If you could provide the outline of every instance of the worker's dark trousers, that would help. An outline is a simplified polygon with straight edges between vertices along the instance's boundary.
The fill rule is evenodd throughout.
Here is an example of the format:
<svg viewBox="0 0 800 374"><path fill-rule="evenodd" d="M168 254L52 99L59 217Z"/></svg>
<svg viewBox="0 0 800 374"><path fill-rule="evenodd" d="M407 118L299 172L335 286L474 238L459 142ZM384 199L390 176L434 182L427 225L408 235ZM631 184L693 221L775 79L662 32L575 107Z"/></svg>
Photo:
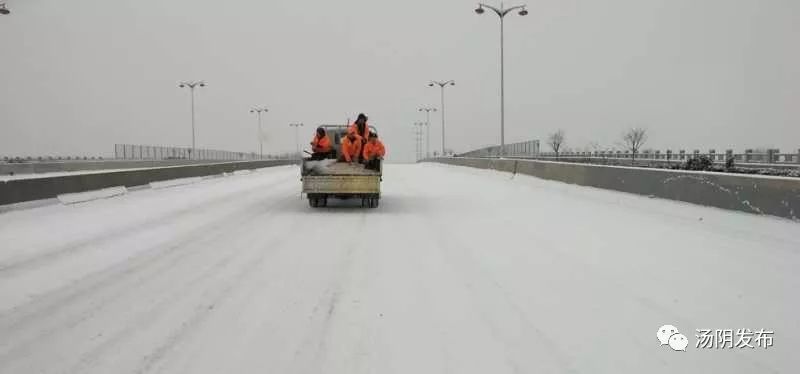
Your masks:
<svg viewBox="0 0 800 374"><path fill-rule="evenodd" d="M380 160L376 158L376 159L369 160L365 162L365 168L378 171L379 169L380 164Z"/></svg>
<svg viewBox="0 0 800 374"><path fill-rule="evenodd" d="M310 159L313 160L323 160L331 157L331 154L336 151L332 151L330 152L316 152L311 155Z"/></svg>

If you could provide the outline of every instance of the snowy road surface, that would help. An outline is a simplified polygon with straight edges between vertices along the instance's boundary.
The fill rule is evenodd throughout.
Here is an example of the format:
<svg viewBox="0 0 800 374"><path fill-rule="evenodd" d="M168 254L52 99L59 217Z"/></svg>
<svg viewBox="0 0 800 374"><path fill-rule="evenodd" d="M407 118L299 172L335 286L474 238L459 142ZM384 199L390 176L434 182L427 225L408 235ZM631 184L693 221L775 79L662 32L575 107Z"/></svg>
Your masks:
<svg viewBox="0 0 800 374"><path fill-rule="evenodd" d="M69 206L53 205L0 214L0 373L681 373L796 373L800 368L800 255L800 224L781 220L475 169L429 165L388 165L383 185L384 193L380 208L368 211L349 204L315 211L299 198L298 171L293 167L279 167L167 189L136 191L122 197ZM695 329L732 329L774 330L772 348L695 349ZM660 346L655 331L663 324L674 324L690 341L686 353Z"/></svg>

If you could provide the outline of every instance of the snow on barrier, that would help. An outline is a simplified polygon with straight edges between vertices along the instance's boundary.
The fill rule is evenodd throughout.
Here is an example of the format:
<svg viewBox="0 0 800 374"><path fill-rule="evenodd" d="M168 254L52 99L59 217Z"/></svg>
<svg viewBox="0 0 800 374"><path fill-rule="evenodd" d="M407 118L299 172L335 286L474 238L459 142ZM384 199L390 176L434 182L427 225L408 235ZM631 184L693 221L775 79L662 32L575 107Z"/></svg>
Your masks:
<svg viewBox="0 0 800 374"><path fill-rule="evenodd" d="M29 179L19 179L0 181L0 205L4 205L36 200L54 198L59 195L96 190L119 186L130 187L147 185L154 182L232 173L238 170L248 170L276 166L297 164L297 160L264 160L260 161L250 161L215 163L198 165L188 165L117 171L101 173L96 172L92 173Z"/></svg>
<svg viewBox="0 0 800 374"><path fill-rule="evenodd" d="M67 205L114 197L123 195L127 193L127 189L123 186L119 186L98 190L75 193L63 194L58 195L57 198L61 203Z"/></svg>
<svg viewBox="0 0 800 374"><path fill-rule="evenodd" d="M193 177L189 178L182 178L163 181L153 182L149 183L150 189L160 189L173 187L191 184L196 183L202 180L202 177Z"/></svg>
<svg viewBox="0 0 800 374"><path fill-rule="evenodd" d="M35 174L61 172L67 172L88 171L92 170L97 171L116 169L150 168L176 166L191 165L208 164L210 161L188 160L124 160L108 159L106 160L77 161L58 161L18 163L0 164L0 175L19 174Z"/></svg>
<svg viewBox="0 0 800 374"><path fill-rule="evenodd" d="M528 175L549 180L681 201L703 205L758 214L771 215L800 221L800 178L781 177L660 169L553 162L549 161L481 158L454 158L434 158L430 161L453 165L495 170Z"/></svg>

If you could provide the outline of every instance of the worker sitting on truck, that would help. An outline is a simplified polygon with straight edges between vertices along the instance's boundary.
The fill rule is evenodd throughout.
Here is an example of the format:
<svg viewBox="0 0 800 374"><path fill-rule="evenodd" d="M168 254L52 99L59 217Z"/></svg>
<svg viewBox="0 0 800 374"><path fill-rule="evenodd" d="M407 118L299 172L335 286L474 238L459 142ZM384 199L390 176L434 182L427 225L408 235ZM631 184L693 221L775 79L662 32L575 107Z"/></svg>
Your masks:
<svg viewBox="0 0 800 374"><path fill-rule="evenodd" d="M311 143L312 151L311 160L322 160L330 157L333 151L332 144L330 139L327 135L325 129L321 127L318 127L315 135Z"/></svg>
<svg viewBox="0 0 800 374"><path fill-rule="evenodd" d="M348 133L353 132L361 138L362 146L368 140L369 132L369 128L367 124L367 120L368 120L367 116L362 113L360 113L357 118L357 119L348 129Z"/></svg>
<svg viewBox="0 0 800 374"><path fill-rule="evenodd" d="M356 133L352 132L348 132L347 136L342 139L341 144L341 155L340 160L343 160L349 163L357 162L359 161L362 149L362 142L360 137Z"/></svg>
<svg viewBox="0 0 800 374"><path fill-rule="evenodd" d="M380 167L380 162L385 154L385 148L382 142L378 138L378 134L374 132L370 132L369 136L369 140L364 146L363 157L365 168L378 171Z"/></svg>

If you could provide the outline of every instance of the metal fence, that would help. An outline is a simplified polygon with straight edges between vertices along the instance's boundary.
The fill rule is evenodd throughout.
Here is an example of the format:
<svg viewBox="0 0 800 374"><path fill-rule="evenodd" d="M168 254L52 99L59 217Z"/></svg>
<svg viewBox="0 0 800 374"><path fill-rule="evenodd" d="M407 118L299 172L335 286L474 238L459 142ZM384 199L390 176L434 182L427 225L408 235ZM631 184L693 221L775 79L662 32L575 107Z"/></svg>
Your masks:
<svg viewBox="0 0 800 374"><path fill-rule="evenodd" d="M192 155L192 149L187 147L172 147L143 145L115 144L114 154L116 159L123 160L193 160L226 161L259 160L261 158L258 153L235 152L219 150L205 149L196 149ZM281 154L274 154L264 155L262 159L293 159L299 157L294 153L283 153Z"/></svg>
<svg viewBox="0 0 800 374"><path fill-rule="evenodd" d="M503 149L502 155L510 157L535 157L540 154L539 140L532 140L530 141L508 144L507 143ZM469 157L498 157L501 153L501 146L490 146L460 154L460 156Z"/></svg>
<svg viewBox="0 0 800 374"><path fill-rule="evenodd" d="M691 159L704 157L713 162L722 163L732 159L734 163L755 164L800 164L800 149L795 153L781 153L779 149L774 149L758 151L749 149L742 153L735 153L730 149L720 152L712 149L706 152L695 150L688 152L682 149L675 153L671 150L662 151L658 150L644 150L634 155L632 152L616 150L606 151L578 152L561 152L557 155L553 152L541 152L538 157L543 158L591 158L628 160L633 159L645 161L675 161L679 162Z"/></svg>
<svg viewBox="0 0 800 374"><path fill-rule="evenodd" d="M669 149L664 151L647 149L634 154L630 151L614 150L581 151L549 152L540 152L538 139L526 142L507 144L505 150L502 154L505 157L513 157L543 159L581 159L587 162L614 160L625 160L650 161L668 163L678 163L694 158L706 157L711 161L717 163L724 163L732 159L735 164L762 164L792 166L800 166L800 148L792 153L783 153L778 149L765 149L761 150L747 149L742 153L734 153L733 149L728 149L723 152L717 152L714 148L704 152L697 150L689 152L685 150L674 151ZM499 146L490 146L460 154L465 157L497 157L501 155Z"/></svg>

